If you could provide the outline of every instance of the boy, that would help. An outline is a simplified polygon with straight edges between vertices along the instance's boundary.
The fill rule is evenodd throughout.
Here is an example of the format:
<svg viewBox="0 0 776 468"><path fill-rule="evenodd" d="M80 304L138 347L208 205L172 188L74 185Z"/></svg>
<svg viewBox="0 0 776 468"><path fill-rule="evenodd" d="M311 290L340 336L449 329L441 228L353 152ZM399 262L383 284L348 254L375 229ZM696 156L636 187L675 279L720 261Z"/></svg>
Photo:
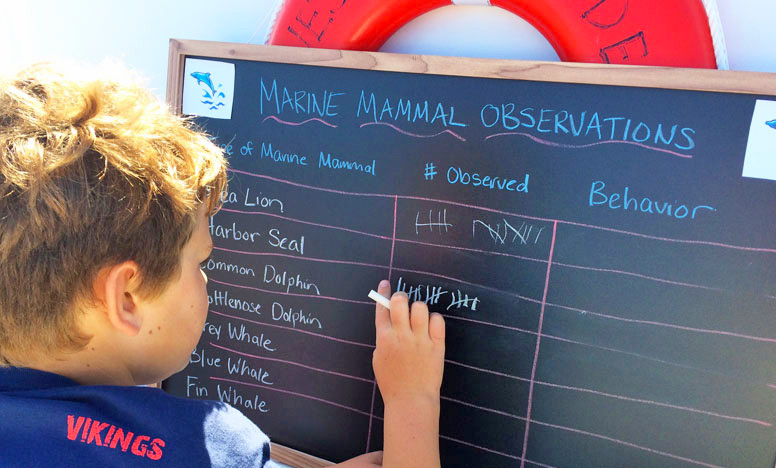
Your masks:
<svg viewBox="0 0 776 468"><path fill-rule="evenodd" d="M201 333L207 311L206 277L199 267L213 249L206 219L216 211L218 199L226 184L226 163L219 149L119 72L115 77L76 79L47 65L36 65L0 82L0 416L0 466L201 466L270 467L268 438L237 410L223 403L176 398L156 389L135 386L157 382L184 368ZM344 467L439 467L438 438L439 400L444 354L444 320L420 303L413 304L410 316L406 294L393 295L390 310L377 305L375 319L377 344L372 365L385 403L384 452L366 454L340 464ZM391 286L383 280L378 291L388 297Z"/></svg>

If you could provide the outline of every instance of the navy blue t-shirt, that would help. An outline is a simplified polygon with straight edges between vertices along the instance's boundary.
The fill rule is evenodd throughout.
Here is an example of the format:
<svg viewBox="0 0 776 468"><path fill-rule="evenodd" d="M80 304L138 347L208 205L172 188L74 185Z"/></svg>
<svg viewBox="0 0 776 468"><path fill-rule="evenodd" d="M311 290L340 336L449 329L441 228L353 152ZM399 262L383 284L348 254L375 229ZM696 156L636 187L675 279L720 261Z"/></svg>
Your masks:
<svg viewBox="0 0 776 468"><path fill-rule="evenodd" d="M140 467L166 466L179 467L254 467L271 468L276 466L269 458L269 441L259 428L233 407L219 402L183 399L169 395L159 389L142 387L104 386L83 386L63 376L25 368L0 368L0 467L59 466Z"/></svg>

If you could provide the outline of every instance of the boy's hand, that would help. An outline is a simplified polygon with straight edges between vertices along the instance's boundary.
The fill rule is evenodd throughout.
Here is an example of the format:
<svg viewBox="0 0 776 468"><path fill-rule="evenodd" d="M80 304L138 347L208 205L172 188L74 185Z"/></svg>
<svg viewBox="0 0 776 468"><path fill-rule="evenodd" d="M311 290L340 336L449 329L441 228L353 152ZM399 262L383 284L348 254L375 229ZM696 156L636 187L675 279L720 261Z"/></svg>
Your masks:
<svg viewBox="0 0 776 468"><path fill-rule="evenodd" d="M445 343L445 322L440 314L429 314L427 306L421 302L414 303L410 311L407 294L397 293L391 297L390 310L379 304L376 305L375 325L376 329L376 349L373 355L373 365L377 381L385 404L384 421L383 468L440 468L439 440L440 390L443 374ZM387 298L390 293L390 283L382 280L377 291Z"/></svg>
<svg viewBox="0 0 776 468"><path fill-rule="evenodd" d="M343 468L378 468L382 467L383 453L382 451L377 451L364 454L336 465L332 465L332 468L336 467Z"/></svg>
<svg viewBox="0 0 776 468"><path fill-rule="evenodd" d="M376 308L375 322L376 330L376 349L373 356L373 366L377 381L386 407L395 401L420 398L434 400L438 406L443 372L445 345L445 325L443 317L438 312L430 315L426 304L419 302L413 303L410 311L407 294L398 291L391 298L391 306L390 310L377 303ZM390 296L390 282L382 281L377 292L386 297Z"/></svg>

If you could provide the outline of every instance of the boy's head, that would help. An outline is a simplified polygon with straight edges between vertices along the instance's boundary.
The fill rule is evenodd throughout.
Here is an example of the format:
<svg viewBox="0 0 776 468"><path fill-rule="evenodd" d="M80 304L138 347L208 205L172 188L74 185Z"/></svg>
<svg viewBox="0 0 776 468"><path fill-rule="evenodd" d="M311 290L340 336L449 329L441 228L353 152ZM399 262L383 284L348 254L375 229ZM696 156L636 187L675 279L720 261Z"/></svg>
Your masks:
<svg viewBox="0 0 776 468"><path fill-rule="evenodd" d="M122 294L141 301L161 299L171 305L170 290L190 280L182 270L184 248L194 236L199 246L189 255L200 256L210 237L202 224L215 209L226 182L226 163L219 148L127 77L126 71L105 72L82 79L74 69L64 72L48 65L35 65L12 77L0 78L0 365L23 365L42 356L80 351L92 337L79 328L82 311L102 307ZM112 300L104 286L112 274L122 275L129 293L118 291ZM117 272L115 266L127 267Z"/></svg>

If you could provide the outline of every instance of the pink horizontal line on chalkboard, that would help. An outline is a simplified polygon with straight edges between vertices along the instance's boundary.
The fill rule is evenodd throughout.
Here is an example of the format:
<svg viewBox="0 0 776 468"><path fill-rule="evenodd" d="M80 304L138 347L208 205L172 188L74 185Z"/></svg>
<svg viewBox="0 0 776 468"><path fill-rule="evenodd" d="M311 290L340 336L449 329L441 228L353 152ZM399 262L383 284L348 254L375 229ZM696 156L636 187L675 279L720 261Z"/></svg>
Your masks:
<svg viewBox="0 0 776 468"><path fill-rule="evenodd" d="M514 419L525 421L526 418L510 413L503 411L485 407L477 405L467 402L449 397L441 396L441 400L449 401L464 406L470 407L487 412L503 416Z"/></svg>
<svg viewBox="0 0 776 468"><path fill-rule="evenodd" d="M487 452L492 453L519 461L520 457L491 449L478 445L468 442L464 441L440 434L439 438L447 440L464 445L478 449Z"/></svg>
<svg viewBox="0 0 776 468"><path fill-rule="evenodd" d="M575 226L582 227L610 232L655 240L663 241L673 243L677 243L708 246L755 252L772 253L776 253L776 249L769 248L749 247L735 245L709 241L689 240L664 237L650 235L600 226L568 221L563 221L559 220L559 223Z"/></svg>
<svg viewBox="0 0 776 468"><path fill-rule="evenodd" d="M773 427L770 423L760 420L749 418L733 416L697 409L695 408L664 403L652 400L642 399L607 393L595 390L578 387L563 385L537 381L538 385L593 394L609 398L632 402L647 404L701 414L726 419L742 422L751 423L767 427Z"/></svg>
<svg viewBox="0 0 776 468"><path fill-rule="evenodd" d="M570 149L579 149L609 144L626 144L644 148L650 150L669 154L686 159L690 159L694 156L687 154L681 153L636 142L617 140L607 140L588 144L576 145L558 143L542 139L530 134L521 132L504 132L490 135L485 138L486 141L495 137L509 136L514 135L526 137L536 142L547 146Z"/></svg>
<svg viewBox="0 0 776 468"><path fill-rule="evenodd" d="M606 351L630 356L672 366L682 368L716 376L729 377L728 375L717 372L713 372L708 370L687 365L664 360L641 354L598 345L542 333L541 336L548 339ZM503 325L496 323L476 320L447 314L442 315L447 319L464 321L500 328L507 329L533 335L539 335L536 331L527 330L515 327ZM453 361L446 361L454 364L470 368L484 372L492 373L506 377L522 380L529 382L528 378L517 377L467 365ZM776 388L776 385L772 387Z"/></svg>
<svg viewBox="0 0 776 468"><path fill-rule="evenodd" d="M337 125L328 122L322 119L318 118L311 118L301 122L296 123L279 119L277 116L269 116L262 120L262 124L268 120L271 119L277 122L285 125L298 126L314 121L316 121L332 128L337 128Z"/></svg>
<svg viewBox="0 0 776 468"><path fill-rule="evenodd" d="M724 468L719 466L714 465L650 448L596 433L559 425L544 422L537 420L532 420L532 423L543 426L580 434L600 439L671 458L711 468ZM370 417L370 413L365 412L349 406L340 404L332 401L304 394L263 385L248 383L235 380L211 376L210 380L222 381L249 386L292 395L320 402L351 411ZM449 437L441 435L439 437L489 452L516 459L520 458L512 455L497 451ZM383 418L374 417L378 420Z"/></svg>
<svg viewBox="0 0 776 468"><path fill-rule="evenodd" d="M772 427L772 424L761 420L723 414L695 408L656 401L608 393L596 390L586 388L556 384L542 381L533 381L537 385L585 393L588 393L604 397L637 403L663 407L725 419L742 422L755 424L767 427ZM471 369L479 372L491 374L523 382L530 382L530 379L474 366L446 359L447 363ZM488 411L495 412L518 419L525 420L526 418L475 405L454 400L447 398L450 400ZM542 336L551 339L553 338L547 334Z"/></svg>
<svg viewBox="0 0 776 468"><path fill-rule="evenodd" d="M622 270L593 267L563 263L554 262L554 265L570 268L618 274L635 277L668 284L721 292L735 292L730 290L691 283L681 282L641 274ZM421 245L440 248L467 251L486 254L502 256L541 263L547 263L547 260L539 259L512 254L464 247L430 243L405 239L396 239L397 242ZM766 298L776 299L776 297L765 295Z"/></svg>
<svg viewBox="0 0 776 468"><path fill-rule="evenodd" d="M739 250L772 253L776 253L776 249L753 247L748 247L709 241L689 240L657 236L595 225L581 223L570 221L550 219L509 212L475 205L443 200L434 199L425 197L409 196L399 196L403 199L418 200L464 207L493 213L551 223L556 221L560 224L575 226L632 236L673 243L678 243L709 246Z"/></svg>
<svg viewBox="0 0 776 468"><path fill-rule="evenodd" d="M227 314L210 309L209 312L214 314L233 319L247 322L262 326L272 327L294 332L302 333L324 339L357 346L371 348L375 348L375 345L362 343L329 336L308 331L279 325L275 324L257 321L244 318Z"/></svg>
<svg viewBox="0 0 776 468"><path fill-rule="evenodd" d="M560 337L543 333L542 336L549 339L578 345L606 351L630 356L655 362L685 369L696 371L701 373L729 378L731 376L721 373L684 364L668 361L641 354L593 344L583 342Z"/></svg>
<svg viewBox="0 0 776 468"><path fill-rule="evenodd" d="M516 380L525 382L529 382L530 379L512 375L501 372L496 371L475 366L447 359L445 359L445 362L451 364L480 372L486 373L498 376Z"/></svg>
<svg viewBox="0 0 776 468"><path fill-rule="evenodd" d="M558 223L568 225L582 227L609 232L674 243L681 243L726 248L737 250L772 253L776 253L776 249L770 248L748 247L709 241L690 240L656 236L601 226L557 219ZM409 196L397 196L402 200L415 200L459 206L493 213L551 223L556 220L510 212L474 205L425 197ZM398 195L391 195L374 193L365 193L349 192L307 185L267 176L229 168L228 171L287 184L292 186L351 196L360 196L384 198L393 198Z"/></svg>
<svg viewBox="0 0 776 468"><path fill-rule="evenodd" d="M548 464L541 463L527 459L525 459L525 463L526 463L538 466L541 468L557 468L557 467L550 465L546 465Z"/></svg>
<svg viewBox="0 0 776 468"><path fill-rule="evenodd" d="M481 253L491 255L504 256L517 259L542 263L547 263L547 260L539 259L501 252L478 249L464 247L430 243L406 239L396 239L397 242L414 244L434 247L457 250Z"/></svg>
<svg viewBox="0 0 776 468"><path fill-rule="evenodd" d="M294 293L278 291L268 290L260 288L240 285L219 281L211 278L209 281L218 284L235 287L237 288L248 289L271 294L318 299L330 300L349 303L369 305L373 305L373 302L367 301L362 301L326 296L315 295Z"/></svg>
<svg viewBox="0 0 776 468"><path fill-rule="evenodd" d="M698 328L679 325L661 322L636 319L633 319L617 316L594 312L578 308L557 304L547 303L547 306L558 308L595 316L619 321L671 328L687 331L727 336L763 342L776 343L776 338L761 337L732 332L718 330Z"/></svg>
<svg viewBox="0 0 776 468"><path fill-rule="evenodd" d="M398 268L394 266L394 270L439 278L458 283L465 284L500 294L502 294L518 298L525 301L534 303L541 304L539 300L520 295L516 293L502 290L495 288L467 281L457 278L445 275L443 275L426 271Z"/></svg>
<svg viewBox="0 0 776 468"><path fill-rule="evenodd" d="M584 392L594 394L605 397L640 403L667 407L673 409L682 410L717 417L745 422L749 422L770 427L772 425L762 421L751 419L724 415L697 409L648 400L634 398L602 392L584 388L554 384L541 381L534 382L539 385L553 387L567 390ZM234 352L245 356L273 361L278 361L340 376L364 381L368 383L372 382L371 380L358 377L325 370L319 369L288 361L251 355L210 343L212 346ZM518 419L525 420L525 418L498 410L465 402L448 397L442 397L443 399L468 406L488 412ZM478 371L501 376L527 382L529 379L519 377L457 362L450 360L445 360L445 362ZM211 310L211 312L228 317L246 321L260 325L273 325L246 319L238 317L234 317ZM336 338L320 335L320 337L353 344L363 344L350 342ZM301 332L305 332L304 330L292 329L275 325L275 327ZM352 409L358 413L368 415L368 414L356 409ZM577 431L579 430L568 428L568 430ZM306 332L310 334L318 336L317 334ZM548 339L553 337L545 335ZM540 423L544 425L550 425L546 423ZM536 419L531 422L537 423ZM262 386L256 385L263 388L268 388Z"/></svg>
<svg viewBox="0 0 776 468"><path fill-rule="evenodd" d="M503 325L496 323L478 320L457 316L446 314L441 314L447 319L458 320L499 328L510 330L533 335L538 335L537 331L533 331L511 326Z"/></svg>
<svg viewBox="0 0 776 468"><path fill-rule="evenodd" d="M345 405L321 398L297 392L286 390L264 385L248 383L235 380L211 376L210 379L212 380L228 382L236 384L244 385L263 389L292 395L307 399L313 400L333 406L352 411L365 416L370 416L370 413Z"/></svg>
<svg viewBox="0 0 776 468"><path fill-rule="evenodd" d="M388 240L393 239L389 236L384 236L337 226L329 225L307 221L292 218L270 213L237 210L233 209L221 208L221 211L232 213L267 216L290 221L302 224L309 225L331 229L339 230L356 234Z"/></svg>
<svg viewBox="0 0 776 468"><path fill-rule="evenodd" d="M396 195L390 195L374 193L367 193L351 192L308 185L277 178L261 174L258 174L231 168L226 171L235 173L268 180L296 187L349 196L359 196L383 198L387 198L394 199Z"/></svg>
<svg viewBox="0 0 776 468"><path fill-rule="evenodd" d="M726 415L689 407L613 394L580 387L569 386L540 381L534 382L539 385L594 394L605 397L628 401L665 407L727 419L758 424L769 427L773 424L754 419ZM218 348L248 357L285 363L335 375L371 383L373 380L360 377L317 368L289 361L273 358L258 356L237 351L211 342L210 345ZM326 339L369 347L373 346L317 334L296 329L236 317L210 310L212 312L227 317L245 321L259 325L266 325L293 331L297 331ZM529 383L529 379L458 362L446 359L445 362L474 370L480 372L496 375ZM501 411L476 405L447 397L443 397L443 399L473 407L486 411L523 420L526 418ZM542 335L549 339L557 339L550 335ZM536 332L520 330L529 333L536 334ZM514 327L504 327L512 329Z"/></svg>
<svg viewBox="0 0 776 468"><path fill-rule="evenodd" d="M360 128L373 125L378 125L387 126L400 133L405 135L414 137L419 138L431 138L445 134L449 134L454 137L461 141L466 141L466 139L460 135L448 129L434 134L425 135L412 133L402 129L395 125L390 123L384 122L366 122L368 123L360 124Z"/></svg>
<svg viewBox="0 0 776 468"><path fill-rule="evenodd" d="M733 332L728 332L686 327L666 323L624 318L561 305L548 303L551 306L615 320L675 328L692 331L725 335ZM543 337L604 350L633 356L674 366L696 370L707 373L711 372L693 367L654 358L636 353L586 343L550 335L542 334ZM503 325L496 323L464 318L450 315L445 316L449 318L501 328L509 329L520 332L537 335L537 332ZM400 271L439 277L455 282L488 289L488 287L456 278L422 271L394 268ZM516 297L534 303L540 303L540 301L509 292L489 288L498 293ZM301 294L295 294L278 292L277 294L287 294L295 296L326 298L322 296L313 296ZM750 337L746 335L731 334L736 337L764 340L770 340L765 338ZM211 280L215 282L230 286L243 287L238 285ZM371 302L351 301L370 306ZM345 299L327 298L331 300L350 301ZM264 292L275 293L274 291L259 290ZM245 287L251 289L259 289L255 288Z"/></svg>
<svg viewBox="0 0 776 468"><path fill-rule="evenodd" d="M319 368L292 361L250 354L242 352L210 342L209 343L211 346L246 357L261 360L281 363L301 367L306 369L337 376L364 382L371 384L373 383L373 379L369 379L346 374L334 371Z"/></svg>
<svg viewBox="0 0 776 468"><path fill-rule="evenodd" d="M282 257L314 262L320 262L334 264L342 264L356 266L374 267L380 269L387 269L390 267L383 265L366 263L340 260L335 260L306 257L302 257L295 255L277 253L255 252L250 252L228 249L214 246L213 249L216 250L223 251L245 255L260 256L267 256Z"/></svg>
<svg viewBox="0 0 776 468"><path fill-rule="evenodd" d="M536 420L532 420L532 423L543 426L557 429L580 434L604 440L659 455L710 468L726 468L720 466L672 454L618 439L603 435L591 432L573 428L544 422Z"/></svg>
<svg viewBox="0 0 776 468"><path fill-rule="evenodd" d="M729 336L757 341L770 342L776 343L776 338L766 338L732 332L692 327L685 326L661 322L626 318L617 316L594 312L583 309L551 303L547 302L547 306L560 308L609 319L620 321L665 327L695 332ZM529 302L541 304L543 302L531 298L514 293L466 281L456 278L424 271L404 269L394 267L395 270L406 272L441 278L451 281L473 286L501 294L512 296Z"/></svg>
<svg viewBox="0 0 776 468"><path fill-rule="evenodd" d="M690 283L680 282L669 280L621 270L602 268L584 266L555 262L554 265L570 268L601 272L620 274L663 283L694 288L723 292L727 292L729 290Z"/></svg>
<svg viewBox="0 0 776 468"><path fill-rule="evenodd" d="M276 324L257 321L231 315L216 311L211 309L210 312L221 316L251 323L258 325L282 329L288 331L300 333L328 340L370 348L375 348L374 344L370 344L346 340L308 331L284 326ZM634 353L563 338L546 334L541 335L546 338L579 345L637 357L666 364L708 373L709 371L658 359ZM537 332L499 324L460 317L444 314L447 319L463 321L512 330L528 334L536 335ZM522 380L527 382L530 379L515 376L499 372L454 361L448 359L444 362L478 371L513 379Z"/></svg>

